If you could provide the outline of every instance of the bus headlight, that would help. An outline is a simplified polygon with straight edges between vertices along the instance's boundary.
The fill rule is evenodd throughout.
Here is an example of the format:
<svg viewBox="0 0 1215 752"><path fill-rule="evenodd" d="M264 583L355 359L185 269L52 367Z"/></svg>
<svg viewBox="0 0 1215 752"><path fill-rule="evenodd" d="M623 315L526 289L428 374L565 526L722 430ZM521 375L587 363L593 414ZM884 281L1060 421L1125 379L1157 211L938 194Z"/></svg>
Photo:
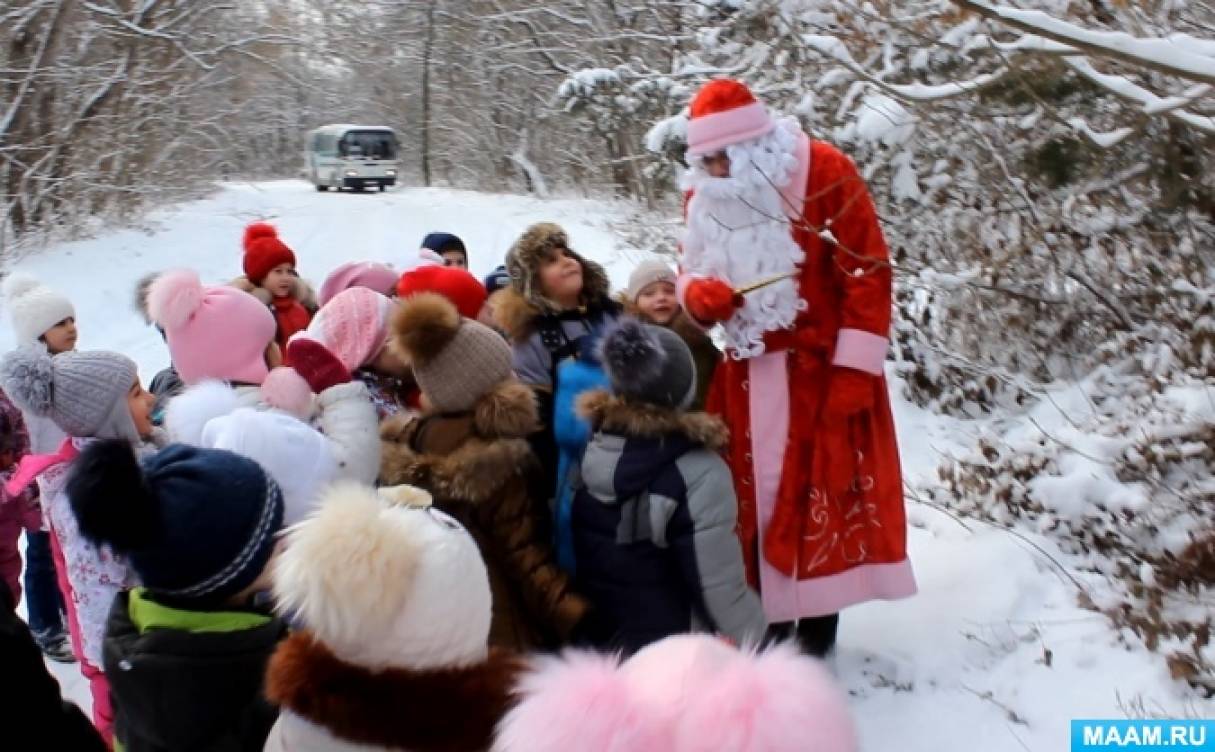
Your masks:
<svg viewBox="0 0 1215 752"><path fill-rule="evenodd" d="M347 177L357 177L359 173L355 170L348 170L344 172Z"/></svg>
<svg viewBox="0 0 1215 752"><path fill-rule="evenodd" d="M387 169L386 171L386 175L391 177L395 177L396 175L396 170L394 169Z"/></svg>

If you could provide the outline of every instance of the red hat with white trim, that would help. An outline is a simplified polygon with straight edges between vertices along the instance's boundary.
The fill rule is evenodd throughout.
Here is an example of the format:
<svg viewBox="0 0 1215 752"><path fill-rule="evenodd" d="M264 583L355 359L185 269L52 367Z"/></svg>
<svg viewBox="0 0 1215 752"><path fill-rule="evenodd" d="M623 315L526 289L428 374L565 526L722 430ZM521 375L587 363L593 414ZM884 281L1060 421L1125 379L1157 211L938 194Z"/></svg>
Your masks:
<svg viewBox="0 0 1215 752"><path fill-rule="evenodd" d="M709 82L702 87L690 104L690 119L687 126L688 156L698 157L720 151L730 145L757 138L770 132L776 126L764 105L760 103L743 83L730 79L718 79Z"/></svg>

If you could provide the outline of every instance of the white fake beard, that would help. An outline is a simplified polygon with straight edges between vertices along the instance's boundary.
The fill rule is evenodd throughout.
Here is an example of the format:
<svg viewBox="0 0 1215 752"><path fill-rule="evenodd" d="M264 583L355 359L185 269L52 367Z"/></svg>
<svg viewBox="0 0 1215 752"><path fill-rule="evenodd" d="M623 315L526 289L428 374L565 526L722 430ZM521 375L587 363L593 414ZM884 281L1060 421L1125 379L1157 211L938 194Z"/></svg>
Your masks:
<svg viewBox="0 0 1215 752"><path fill-rule="evenodd" d="M787 187L798 167L795 152L800 130L793 119L782 119L768 135L726 148L731 163L731 177L714 179L697 163L684 178L683 187L695 191L688 206L687 230L683 242L683 270L691 276L718 278L735 288L797 271L805 255L793 238L781 188ZM763 333L790 328L807 303L800 296L797 275L746 294L746 304L722 325L732 357L740 360L764 354Z"/></svg>

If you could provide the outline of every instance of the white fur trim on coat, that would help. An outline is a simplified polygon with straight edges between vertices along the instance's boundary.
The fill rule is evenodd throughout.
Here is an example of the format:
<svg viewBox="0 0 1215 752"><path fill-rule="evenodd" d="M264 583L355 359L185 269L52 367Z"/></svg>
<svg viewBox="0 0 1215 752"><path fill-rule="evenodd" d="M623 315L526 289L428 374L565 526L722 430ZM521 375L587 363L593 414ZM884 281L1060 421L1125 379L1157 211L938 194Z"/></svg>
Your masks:
<svg viewBox="0 0 1215 752"><path fill-rule="evenodd" d="M775 129L760 138L727 147L732 171L728 178L713 178L697 162L685 177L684 186L694 191L688 206L687 230L683 240L683 270L689 278L717 278L736 288L798 270L805 254L792 236L786 197L782 192L796 176L803 174L798 162L805 136L794 122L784 118ZM807 308L795 276L747 294L745 304L723 325L731 356L741 359L753 357L764 353L763 333L791 327L799 312Z"/></svg>

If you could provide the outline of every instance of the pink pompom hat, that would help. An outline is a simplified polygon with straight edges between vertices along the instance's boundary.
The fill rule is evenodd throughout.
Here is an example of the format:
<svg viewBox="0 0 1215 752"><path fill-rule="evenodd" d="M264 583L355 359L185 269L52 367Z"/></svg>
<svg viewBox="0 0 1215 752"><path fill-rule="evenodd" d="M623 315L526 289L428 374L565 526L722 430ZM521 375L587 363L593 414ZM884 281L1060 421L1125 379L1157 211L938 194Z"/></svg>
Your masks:
<svg viewBox="0 0 1215 752"><path fill-rule="evenodd" d="M275 338L276 322L268 308L250 294L231 286L204 286L196 272L189 270L173 270L160 275L149 287L147 300L150 318L164 331L173 363L183 381L189 386L208 379L256 385L260 385L269 373L264 354Z"/></svg>

